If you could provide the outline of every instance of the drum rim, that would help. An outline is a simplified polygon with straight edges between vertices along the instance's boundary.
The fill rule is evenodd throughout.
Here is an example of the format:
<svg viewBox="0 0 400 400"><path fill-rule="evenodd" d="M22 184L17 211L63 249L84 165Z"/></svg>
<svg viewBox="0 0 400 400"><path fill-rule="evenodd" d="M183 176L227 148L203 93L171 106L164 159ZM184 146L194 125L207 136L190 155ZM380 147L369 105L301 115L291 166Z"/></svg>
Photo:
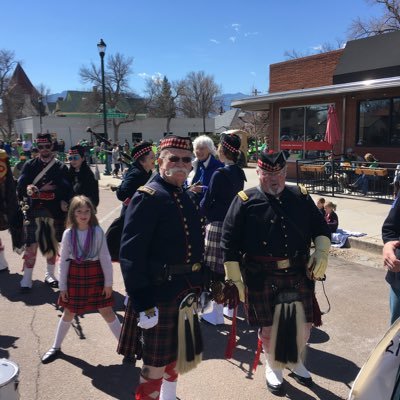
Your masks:
<svg viewBox="0 0 400 400"><path fill-rule="evenodd" d="M0 387L3 387L7 385L11 382L16 381L14 380L18 379L19 373L19 369L18 365L14 362L5 358L1 358L3 359L0 359L0 365L2 364L6 364L10 365L14 367L14 371L15 373L6 381L2 383L0 380Z"/></svg>

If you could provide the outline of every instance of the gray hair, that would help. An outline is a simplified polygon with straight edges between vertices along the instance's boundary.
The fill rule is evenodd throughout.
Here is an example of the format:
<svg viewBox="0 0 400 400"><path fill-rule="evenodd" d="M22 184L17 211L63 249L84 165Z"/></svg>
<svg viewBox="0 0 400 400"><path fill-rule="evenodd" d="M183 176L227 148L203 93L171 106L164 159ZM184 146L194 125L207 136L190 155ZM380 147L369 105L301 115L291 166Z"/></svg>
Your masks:
<svg viewBox="0 0 400 400"><path fill-rule="evenodd" d="M197 137L196 137L193 142L193 148L195 149L199 146L207 146L211 154L215 156L216 154L216 148L211 138L206 135L202 135Z"/></svg>

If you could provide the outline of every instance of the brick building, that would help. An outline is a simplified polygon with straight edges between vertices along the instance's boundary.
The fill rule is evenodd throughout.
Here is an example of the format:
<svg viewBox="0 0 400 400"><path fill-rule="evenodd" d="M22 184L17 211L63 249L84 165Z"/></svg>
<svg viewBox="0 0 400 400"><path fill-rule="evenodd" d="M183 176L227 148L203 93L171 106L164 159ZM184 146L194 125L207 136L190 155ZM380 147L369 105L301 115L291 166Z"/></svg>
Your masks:
<svg viewBox="0 0 400 400"><path fill-rule="evenodd" d="M293 176L295 160L301 158L315 158L331 150L330 146L324 141L328 106L335 105L342 132L341 141L334 146L334 154L341 154L350 146L360 155L371 152L382 162L400 162L400 53L392 50L400 46L400 31L368 38L349 41L344 49L324 53L278 63L270 65L270 89L267 95L252 97L232 102L232 106L248 111L270 111L269 133L271 149L290 149L289 174Z"/></svg>

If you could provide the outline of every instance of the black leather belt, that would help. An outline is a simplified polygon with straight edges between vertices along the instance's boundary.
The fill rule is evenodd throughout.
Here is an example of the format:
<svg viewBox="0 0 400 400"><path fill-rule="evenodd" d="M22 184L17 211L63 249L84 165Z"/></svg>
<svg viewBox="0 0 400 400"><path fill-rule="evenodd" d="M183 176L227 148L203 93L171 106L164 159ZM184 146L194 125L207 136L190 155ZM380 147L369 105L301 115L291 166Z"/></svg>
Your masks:
<svg viewBox="0 0 400 400"><path fill-rule="evenodd" d="M195 263L193 264L180 264L168 265L166 266L167 274L170 275L180 275L192 273L200 271L202 267L201 263Z"/></svg>

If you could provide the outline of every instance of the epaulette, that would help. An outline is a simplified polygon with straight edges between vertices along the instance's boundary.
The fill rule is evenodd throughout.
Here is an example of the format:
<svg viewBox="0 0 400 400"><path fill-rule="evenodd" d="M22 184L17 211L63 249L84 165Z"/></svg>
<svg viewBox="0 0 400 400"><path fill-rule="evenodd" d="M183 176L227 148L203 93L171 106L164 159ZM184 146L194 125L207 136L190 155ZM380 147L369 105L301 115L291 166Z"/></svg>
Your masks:
<svg viewBox="0 0 400 400"><path fill-rule="evenodd" d="M137 191L146 193L150 195L154 195L156 192L156 190L148 186L140 186L137 190Z"/></svg>
<svg viewBox="0 0 400 400"><path fill-rule="evenodd" d="M240 191L239 193L238 191L238 196L240 197L242 201L247 201L249 198L245 192L244 191Z"/></svg>
<svg viewBox="0 0 400 400"><path fill-rule="evenodd" d="M306 188L303 184L299 184L298 186L300 190L303 195L308 195L308 192Z"/></svg>

